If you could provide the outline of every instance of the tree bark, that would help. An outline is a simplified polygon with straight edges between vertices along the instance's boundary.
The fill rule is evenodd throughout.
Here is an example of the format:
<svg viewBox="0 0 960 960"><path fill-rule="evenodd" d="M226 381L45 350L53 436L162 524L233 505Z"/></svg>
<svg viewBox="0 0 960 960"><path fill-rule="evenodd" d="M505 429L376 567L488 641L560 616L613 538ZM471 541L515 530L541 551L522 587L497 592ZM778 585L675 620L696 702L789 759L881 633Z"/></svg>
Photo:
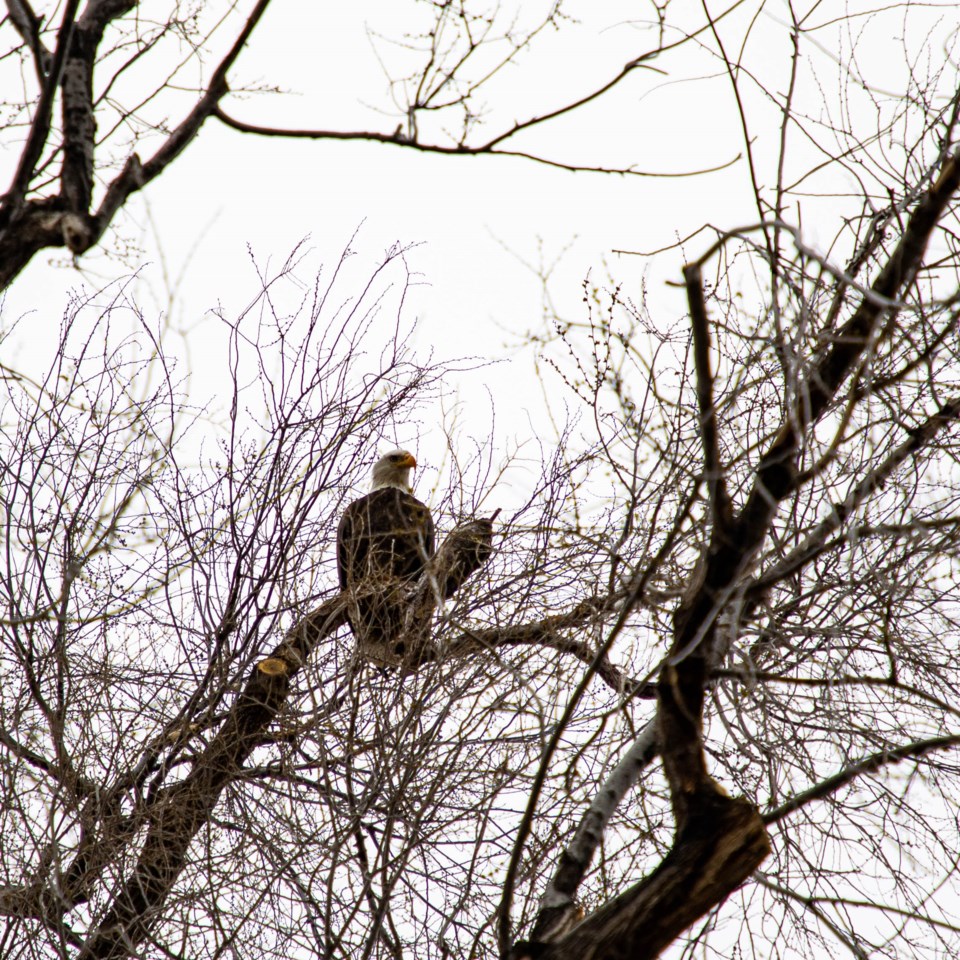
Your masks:
<svg viewBox="0 0 960 960"><path fill-rule="evenodd" d="M78 960L117 960L134 955L161 913L164 902L187 861L191 841L207 822L225 786L240 774L245 760L261 741L262 734L286 700L292 679L319 643L347 622L348 597L340 593L300 620L267 658L258 662L218 732L195 763L186 779L161 791L146 813L149 828L137 863L78 956ZM440 576L447 597L457 590L490 556L489 521L473 521L456 529L438 550L439 566L424 574L418 592L425 598L436 595L428 580ZM432 616L436 604L424 601ZM416 612L423 617L426 606Z"/></svg>
<svg viewBox="0 0 960 960"><path fill-rule="evenodd" d="M527 956L545 960L575 957L579 960L644 960L655 957L695 921L715 907L746 880L770 850L763 822L755 808L743 799L729 798L709 784L690 797L688 820L678 832L672 849L652 874L586 918L567 935L550 944L518 944L512 957L516 960Z"/></svg>

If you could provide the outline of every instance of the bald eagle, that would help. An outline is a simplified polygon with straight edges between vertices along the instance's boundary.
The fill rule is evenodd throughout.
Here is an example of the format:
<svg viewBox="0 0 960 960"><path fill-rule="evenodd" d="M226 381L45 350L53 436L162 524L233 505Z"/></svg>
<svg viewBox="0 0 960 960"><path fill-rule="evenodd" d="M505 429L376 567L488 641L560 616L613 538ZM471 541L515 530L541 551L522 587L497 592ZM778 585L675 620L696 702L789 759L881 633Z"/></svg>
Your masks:
<svg viewBox="0 0 960 960"><path fill-rule="evenodd" d="M415 585L435 551L435 527L429 508L411 494L410 471L416 467L415 457L406 450L394 450L381 457L373 467L370 493L348 505L340 521L337 532L337 563L340 589L350 592L348 620L361 650L375 662L395 664L411 657L402 636L407 608Z"/></svg>

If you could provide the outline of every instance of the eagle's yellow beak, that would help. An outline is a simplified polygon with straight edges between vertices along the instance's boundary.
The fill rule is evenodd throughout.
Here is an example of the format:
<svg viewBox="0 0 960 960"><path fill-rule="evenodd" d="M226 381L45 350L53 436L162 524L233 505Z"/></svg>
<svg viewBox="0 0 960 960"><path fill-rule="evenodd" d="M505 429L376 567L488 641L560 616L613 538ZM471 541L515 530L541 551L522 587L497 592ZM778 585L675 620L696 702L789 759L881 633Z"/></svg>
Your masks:
<svg viewBox="0 0 960 960"><path fill-rule="evenodd" d="M408 453L404 459L400 461L398 465L405 468L415 468L417 465L416 461L412 454Z"/></svg>

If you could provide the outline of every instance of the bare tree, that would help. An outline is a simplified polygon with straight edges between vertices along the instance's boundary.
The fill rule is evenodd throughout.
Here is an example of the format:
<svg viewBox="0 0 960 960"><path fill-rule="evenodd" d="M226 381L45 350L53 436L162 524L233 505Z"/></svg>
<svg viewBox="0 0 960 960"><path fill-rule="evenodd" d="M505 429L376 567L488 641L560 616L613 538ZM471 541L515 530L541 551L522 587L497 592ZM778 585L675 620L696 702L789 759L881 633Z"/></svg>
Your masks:
<svg viewBox="0 0 960 960"><path fill-rule="evenodd" d="M0 198L0 289L5 288L41 249L62 247L79 256L99 244L130 196L147 187L185 151L211 117L238 131L266 136L375 141L409 149L453 155L501 155L522 157L567 169L642 174L634 165L604 167L577 160L554 159L525 146L512 147L526 132L557 120L600 97L659 54L687 42L683 35L667 40L656 3L650 4L655 23L649 43L601 86L562 104L546 98L526 119L513 114L509 91L499 91L500 77L526 57L531 46L566 23L561 2L550 2L532 14L530 4L409 3L404 20L412 28L400 37L378 39L396 65L384 109L393 130L279 129L254 125L232 115L231 88L245 91L237 61L270 10L270 1L210 4L175 1L148 7L135 0L72 0L33 7L28 0L9 0L3 22L6 46L0 53L7 90L25 91L19 99L8 93L4 105L8 149L17 155L6 193ZM511 120L495 132L484 126L485 94L492 86ZM663 171L665 177L699 171Z"/></svg>
<svg viewBox="0 0 960 960"><path fill-rule="evenodd" d="M332 567L333 528L384 439L414 428L455 368L419 364L399 331L384 348L372 324L401 310L409 278L402 248L361 278L343 260L327 281L304 285L298 254L262 282L262 292L242 315L221 318L232 392L220 408L194 406L163 329L142 315L123 285L71 305L48 372L35 380L4 367L2 616L0 950L10 957L655 957L670 947L678 955L953 957L960 945L956 657L960 386L957 79L949 58L921 75L910 56L906 96L878 94L843 50L839 121L806 57L834 28L812 8L788 11L785 85L744 61L760 10L710 12L679 36L716 60L734 95L756 222L682 241L697 252L677 274L686 316L674 321L620 285L587 285L576 316L545 306L550 326L536 344L581 416L561 417L556 443L502 457L492 443L451 432L445 485L431 499L445 541L432 580L452 583L448 596L423 583L408 628L437 655L399 671L368 662L350 641ZM534 459L528 501L499 518L492 542L470 519L492 513L501 470ZM829 192L834 236L814 245L790 213ZM442 97L428 81L410 88L410 126L387 139L418 145L419 117ZM853 123L847 98L862 94L876 106L868 131ZM460 6L439 5L436 21L477 26ZM472 87L448 104L470 116ZM442 69L434 83L451 92L456 70Z"/></svg>

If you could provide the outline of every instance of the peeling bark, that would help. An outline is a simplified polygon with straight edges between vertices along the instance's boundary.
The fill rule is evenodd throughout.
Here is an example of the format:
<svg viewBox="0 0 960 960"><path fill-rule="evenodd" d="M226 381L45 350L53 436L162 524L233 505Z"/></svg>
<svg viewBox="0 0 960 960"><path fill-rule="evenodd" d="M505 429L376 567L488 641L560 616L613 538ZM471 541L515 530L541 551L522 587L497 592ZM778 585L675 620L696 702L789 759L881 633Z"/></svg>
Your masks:
<svg viewBox="0 0 960 960"><path fill-rule="evenodd" d="M730 798L708 787L691 796L688 820L678 833L672 850L652 874L583 920L568 934L551 944L517 944L513 958L528 956L548 960L575 957L579 960L646 960L654 958L696 920L706 914L742 884L770 851L763 823L755 808L745 800Z"/></svg>
<svg viewBox="0 0 960 960"><path fill-rule="evenodd" d="M573 898L601 842L610 818L628 791L635 785L643 771L655 757L658 749L656 723L654 719L648 723L600 788L580 823L573 839L561 854L557 868L541 899L540 908L531 932L531 940L545 942L555 940L559 929L565 925L575 906Z"/></svg>

